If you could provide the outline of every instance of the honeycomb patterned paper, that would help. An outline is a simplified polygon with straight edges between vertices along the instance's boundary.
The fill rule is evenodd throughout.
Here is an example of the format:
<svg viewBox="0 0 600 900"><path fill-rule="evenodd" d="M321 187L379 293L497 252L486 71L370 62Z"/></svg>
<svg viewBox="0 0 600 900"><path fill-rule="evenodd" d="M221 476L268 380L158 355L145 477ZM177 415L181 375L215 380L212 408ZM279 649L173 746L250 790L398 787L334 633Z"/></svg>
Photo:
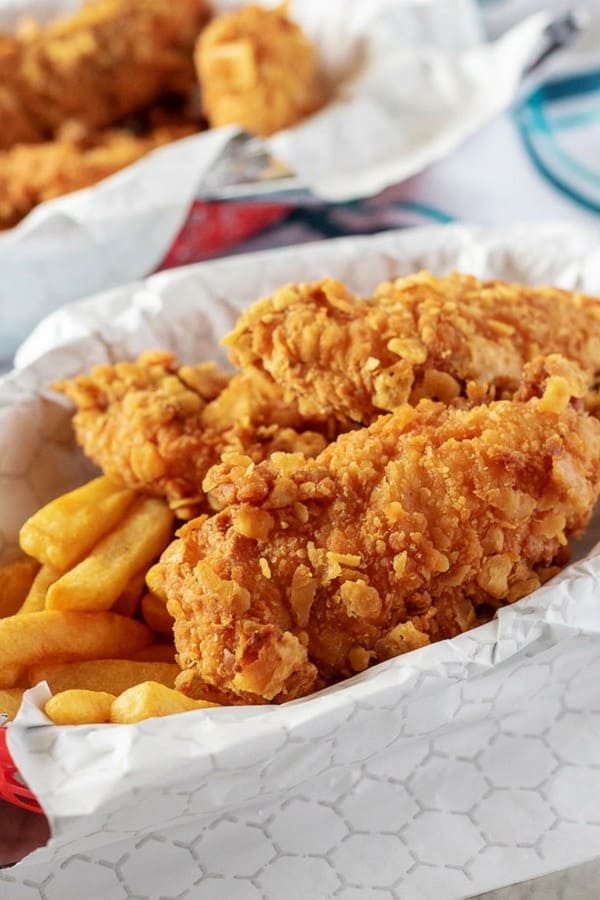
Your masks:
<svg viewBox="0 0 600 900"><path fill-rule="evenodd" d="M592 549L600 527L576 551L580 559L536 593L501 611L495 621L448 642L433 645L375 667L340 686L282 707L220 708L132 726L51 727L38 707L48 693L44 685L32 691L18 721L9 728L9 746L18 765L50 817L53 835L49 845L0 875L0 898L8 900L184 900L305 900L309 898L432 900L468 897L584 863L600 853L600 588L600 554ZM0 542L3 555L13 550L20 523L41 503L88 478L91 471L72 442L68 407L46 388L53 380L157 346L172 348L187 362L220 354L216 341L231 325L240 309L281 282L334 275L364 293L380 280L426 267L440 274L456 268L482 276L558 284L600 294L600 255L592 238L561 227L542 226L495 231L457 227L426 229L287 249L173 271L62 310L40 326L18 355L19 368L0 382Z"/></svg>

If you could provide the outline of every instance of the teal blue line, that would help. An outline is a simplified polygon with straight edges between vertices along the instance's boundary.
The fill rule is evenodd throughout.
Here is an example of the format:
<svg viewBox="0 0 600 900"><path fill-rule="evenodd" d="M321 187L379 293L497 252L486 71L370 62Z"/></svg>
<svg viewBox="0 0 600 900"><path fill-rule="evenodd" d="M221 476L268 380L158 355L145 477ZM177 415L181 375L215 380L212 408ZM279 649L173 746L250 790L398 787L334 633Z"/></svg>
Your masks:
<svg viewBox="0 0 600 900"><path fill-rule="evenodd" d="M526 149L534 165L551 184L576 203L595 213L600 213L600 205L566 183L551 170L541 156L528 127L533 124L541 134L551 141L552 130L544 117L543 108L544 103L594 92L600 92L600 68L583 74L551 81L535 90L515 112L514 117ZM559 160L571 171L595 184L600 182L598 175L572 159L552 141L549 148Z"/></svg>
<svg viewBox="0 0 600 900"><path fill-rule="evenodd" d="M572 96L595 92L600 92L600 68L583 74L579 74L566 78L551 80L539 88L535 90L530 99L537 95L541 95L550 100L554 100Z"/></svg>
<svg viewBox="0 0 600 900"><path fill-rule="evenodd" d="M525 123L525 116L516 114L515 117L516 123L529 156L533 164L538 170L556 189L581 206L595 213L600 214L600 205L580 194L560 179L551 171L540 157L536 148L532 141L528 130Z"/></svg>
<svg viewBox="0 0 600 900"><path fill-rule="evenodd" d="M559 115L555 117L547 117L553 131L564 131L585 126L600 120L600 107L597 111Z"/></svg>
<svg viewBox="0 0 600 900"><path fill-rule="evenodd" d="M566 153L560 145L552 140L552 128L545 117L541 99L538 94L532 98L528 109L534 128L542 141L546 143L547 147L556 158L571 172L596 186L600 186L600 175L572 158Z"/></svg>

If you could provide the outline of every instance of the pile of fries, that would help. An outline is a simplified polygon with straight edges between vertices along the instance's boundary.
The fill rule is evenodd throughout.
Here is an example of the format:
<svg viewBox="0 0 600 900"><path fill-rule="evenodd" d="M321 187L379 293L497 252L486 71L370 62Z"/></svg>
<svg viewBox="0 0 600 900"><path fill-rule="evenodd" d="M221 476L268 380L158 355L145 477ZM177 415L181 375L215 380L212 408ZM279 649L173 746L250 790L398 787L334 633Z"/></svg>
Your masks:
<svg viewBox="0 0 600 900"><path fill-rule="evenodd" d="M106 477L100 477L44 506L21 527L20 544L27 556L0 567L0 713L15 718L26 689L45 681L53 694L44 711L55 724L132 723L147 719L216 705L204 700L192 700L173 688L179 668L175 663L172 624L164 599L152 591L152 566L173 537L174 517L165 501L121 487Z"/></svg>

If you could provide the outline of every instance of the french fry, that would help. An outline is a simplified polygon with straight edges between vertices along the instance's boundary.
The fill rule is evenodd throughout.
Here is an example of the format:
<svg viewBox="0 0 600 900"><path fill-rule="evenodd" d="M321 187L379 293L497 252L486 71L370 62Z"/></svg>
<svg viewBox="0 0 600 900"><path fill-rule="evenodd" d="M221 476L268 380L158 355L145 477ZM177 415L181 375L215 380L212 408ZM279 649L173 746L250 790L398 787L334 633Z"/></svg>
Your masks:
<svg viewBox="0 0 600 900"><path fill-rule="evenodd" d="M155 643L131 655L131 660L154 662L174 663L175 659L176 649L173 643Z"/></svg>
<svg viewBox="0 0 600 900"><path fill-rule="evenodd" d="M153 565L148 570L146 574L146 584L150 592L161 598L166 603L167 598L162 586L162 580L157 575L159 570L157 565Z"/></svg>
<svg viewBox="0 0 600 900"><path fill-rule="evenodd" d="M150 718L167 716L179 713L218 706L217 704L201 700L192 700L179 692L151 681L133 687L121 694L112 704L111 715L111 722L118 724L132 724Z"/></svg>
<svg viewBox="0 0 600 900"><path fill-rule="evenodd" d="M142 617L146 624L156 633L172 637L173 635L173 619L168 610L165 602L156 595L152 593L146 593L142 599L141 607L142 611Z"/></svg>
<svg viewBox="0 0 600 900"><path fill-rule="evenodd" d="M46 606L52 610L107 610L114 604L133 576L143 568L148 566L164 549L172 534L173 515L165 502L157 498L139 497L133 504L119 525L99 542L85 559L59 579L48 591Z"/></svg>
<svg viewBox="0 0 600 900"><path fill-rule="evenodd" d="M12 688L14 689L0 690L0 716L4 714L8 716L9 721L12 721L16 716L21 705L24 692L24 688Z"/></svg>
<svg viewBox="0 0 600 900"><path fill-rule="evenodd" d="M19 615L0 620L0 672L4 667L19 666L29 666L49 660L66 662L87 659L122 658L152 643L155 637L143 623L110 612L92 613L68 611L45 610L41 612Z"/></svg>
<svg viewBox="0 0 600 900"><path fill-rule="evenodd" d="M20 559L0 566L0 618L13 615L18 611L28 594L33 582L36 572L39 567L38 563L32 559Z"/></svg>
<svg viewBox="0 0 600 900"><path fill-rule="evenodd" d="M42 563L64 572L71 568L88 554L101 538L113 529L123 517L136 496L134 491L122 487L104 476L57 498L36 512L22 527L20 533L20 545L24 551Z"/></svg>
<svg viewBox="0 0 600 900"><path fill-rule="evenodd" d="M27 613L38 612L45 609L47 593L51 585L60 577L61 573L56 569L48 565L42 565L35 578L32 583L31 588L18 612L19 615Z"/></svg>
<svg viewBox="0 0 600 900"><path fill-rule="evenodd" d="M116 698L111 693L85 690L68 690L52 696L46 703L44 709L47 716L57 725L74 725L106 723L110 721L111 707Z"/></svg>
<svg viewBox="0 0 600 900"><path fill-rule="evenodd" d="M23 666L16 664L10 665L0 665L0 689L12 688L22 683L24 674L26 674Z"/></svg>
<svg viewBox="0 0 600 900"><path fill-rule="evenodd" d="M181 669L173 663L108 659L59 664L42 664L31 667L28 672L29 684L33 686L43 681L47 682L53 694L71 690L105 691L117 696L131 687L146 681L153 681L172 688Z"/></svg>
<svg viewBox="0 0 600 900"><path fill-rule="evenodd" d="M145 578L146 572L143 570L134 575L129 581L124 590L112 607L112 611L125 616L133 616L137 613L140 603L141 598L145 588Z"/></svg>

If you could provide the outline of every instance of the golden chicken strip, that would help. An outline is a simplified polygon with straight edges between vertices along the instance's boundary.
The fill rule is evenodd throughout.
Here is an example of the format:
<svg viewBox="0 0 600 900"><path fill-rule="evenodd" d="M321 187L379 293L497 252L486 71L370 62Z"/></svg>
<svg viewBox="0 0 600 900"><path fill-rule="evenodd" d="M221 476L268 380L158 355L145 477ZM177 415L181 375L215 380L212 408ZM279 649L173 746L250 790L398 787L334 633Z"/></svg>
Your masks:
<svg viewBox="0 0 600 900"><path fill-rule="evenodd" d="M102 467L105 473L131 487L166 497L180 518L189 518L203 509L205 500L202 482L209 468L216 463L224 452L244 452L258 462L274 451L301 451L314 456L323 449L327 440L320 434L307 430L300 433L287 425L289 421L301 422L300 417L284 417L285 405L274 405L272 385L263 399L256 377L231 376L218 372L212 364L179 367L171 353L153 351L141 355L137 361L100 366L72 382L61 382L53 386L74 401L78 408L74 421L76 436L87 455ZM277 422L278 409L282 423Z"/></svg>
<svg viewBox="0 0 600 900"><path fill-rule="evenodd" d="M218 503L228 504L220 513L185 524L154 570L173 616L179 665L186 671L180 685L183 690L196 678L245 702L281 702L366 668L369 664L440 639L451 637L491 617L495 608L525 596L557 569L550 568L566 547L567 536L584 529L600 490L600 423L570 402L585 392L585 380L578 369L560 357L550 358L530 373L524 393L530 398L500 401L464 410L425 400L415 407L405 405L366 428L342 435L313 461L294 454L275 454L257 467L242 457L212 469L204 482Z"/></svg>
<svg viewBox="0 0 600 900"><path fill-rule="evenodd" d="M294 398L284 399L283 392L273 380L256 369L251 368L233 376L227 386L207 407L202 417L204 427L210 427L220 431L236 426L251 430L276 425L282 428L289 428L301 432L309 429L322 434L330 440L335 438L339 430L339 424L334 417L317 412L308 417L302 415Z"/></svg>
<svg viewBox="0 0 600 900"><path fill-rule="evenodd" d="M35 144L20 144L0 153L0 229L14 226L38 204L94 184L131 164L158 147L195 133L198 129L197 125L182 120L179 124L164 125L154 129L147 134L139 136L119 127L90 135L73 123L61 130L56 140Z"/></svg>
<svg viewBox="0 0 600 900"><path fill-rule="evenodd" d="M201 86L204 112L212 126L237 124L256 134L266 136L293 125L322 106L324 99L319 82L317 57L314 48L297 25L286 16L285 5L269 10L253 4L215 18L203 32L197 42L195 60Z"/></svg>
<svg viewBox="0 0 600 900"><path fill-rule="evenodd" d="M510 396L517 386L524 364L538 354L561 353L579 363L594 383L600 371L600 303L597 299L549 287L533 288L499 282L482 282L474 277L455 273L441 279L424 272L380 286L370 300L358 298L339 282L329 279L312 284L288 285L253 306L241 318L236 328L225 340L234 364L254 367L269 374L286 392L286 396L297 396L302 414L318 410L365 424L405 402L416 403L422 396L449 402L466 394L473 398Z"/></svg>
<svg viewBox="0 0 600 900"><path fill-rule="evenodd" d="M69 18L58 20L43 29L30 28L19 35L18 47L9 47L10 64L0 68L3 75L0 109L3 115L0 133L0 147L8 148L17 140L33 140L32 132L41 139L54 133L66 121L75 120L93 129L113 124L124 116L152 102L167 91L186 91L194 85L193 49L196 38L210 16L210 10L206 0L91 0Z"/></svg>

